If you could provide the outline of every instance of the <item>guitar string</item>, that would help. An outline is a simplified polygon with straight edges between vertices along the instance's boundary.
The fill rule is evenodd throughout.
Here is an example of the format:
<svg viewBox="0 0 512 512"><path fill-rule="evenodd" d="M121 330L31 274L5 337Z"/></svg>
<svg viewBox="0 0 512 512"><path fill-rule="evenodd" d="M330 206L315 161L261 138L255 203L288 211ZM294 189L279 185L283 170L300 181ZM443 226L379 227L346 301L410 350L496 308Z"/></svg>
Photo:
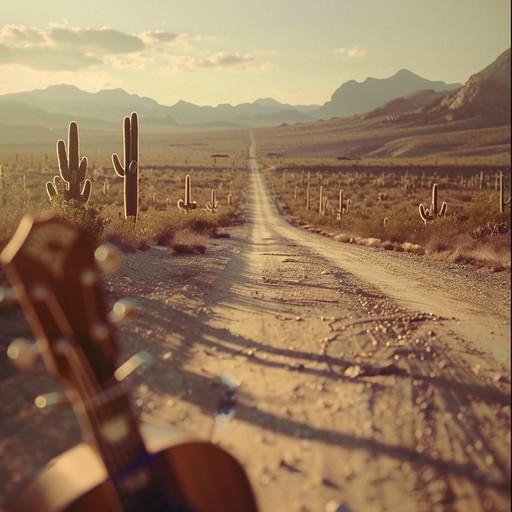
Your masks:
<svg viewBox="0 0 512 512"><path fill-rule="evenodd" d="M122 450L117 449L118 443L111 447L111 443L107 443L108 448L118 452L115 456L111 454L110 456L112 460L121 459L123 468L127 467L130 462L133 467L132 459L141 457L137 452L137 447L142 449L145 458L150 458L151 456L146 449L135 418L130 408L129 397L119 383L114 387L124 392L120 396L125 398L128 402L125 413L128 417L130 429L135 435L136 441L131 449L133 453L129 454L124 446ZM82 281L82 290L85 295L89 295L84 298L85 306L85 311L90 336L93 341L96 337L94 330L94 326L99 324L100 315L99 314L98 297L94 297L94 285L98 277L96 273L94 280L86 280ZM165 503L162 491L157 489L155 485L152 485L153 491L152 503L156 508L147 509L149 502L143 503L144 511L155 512L168 510L172 512L172 510L183 510L181 509L175 509L174 500L165 498ZM111 398L106 400L106 406L102 404L104 394L107 398L113 388L110 388L107 392L103 391L95 397L102 397L99 407L99 413L97 407L93 407L93 414L99 418L102 412L105 419L111 416L115 416L118 411L113 410ZM151 465L147 465L146 469L149 473L150 477L154 481L160 481L160 488L164 487L162 479L157 476ZM89 405L84 402L85 408ZM121 473L118 469L116 473ZM169 509L169 505L173 508Z"/></svg>
<svg viewBox="0 0 512 512"><path fill-rule="evenodd" d="M75 349L71 345L69 340L73 339L73 330L57 298L53 292L45 287L43 295L34 297L35 299L46 303L47 308L54 319L57 327L60 332L62 343L57 344L57 349L67 360L70 367L74 366L76 371L74 373L77 380L78 387L82 387L82 393L91 396L96 392L94 388L94 381L83 377L81 370L83 366L80 361L80 357ZM123 512L118 499L111 493L108 494L111 501L111 505L121 512ZM85 430L83 423L85 417L77 415L82 423L82 428ZM78 364L73 365L73 359L78 359ZM75 407L77 402L72 398L72 402Z"/></svg>
<svg viewBox="0 0 512 512"><path fill-rule="evenodd" d="M107 472L111 475L113 468L116 474L121 474L123 468L127 467L136 455L134 448L132 454L128 453L130 445L125 445L122 450L108 443L101 442L101 434L97 428L118 412L111 405L112 399L111 395L117 395L120 390L117 386L108 390L105 398L103 391L95 385L96 379L92 376L84 356L79 347L74 347L68 342L59 343L59 351L61 355L65 356L76 380L76 385L79 390L79 396L90 397L78 404L74 403L77 415L82 421L87 421L91 432L96 440L96 444L106 462ZM110 491L112 503L120 512L127 512L123 502L129 504L126 495L112 482L113 489L107 486ZM58 312L63 313L57 301L51 300L49 304L53 314ZM161 510L162 506L158 505L159 508L153 511ZM124 396L120 393L118 398ZM145 503L143 508L147 509Z"/></svg>

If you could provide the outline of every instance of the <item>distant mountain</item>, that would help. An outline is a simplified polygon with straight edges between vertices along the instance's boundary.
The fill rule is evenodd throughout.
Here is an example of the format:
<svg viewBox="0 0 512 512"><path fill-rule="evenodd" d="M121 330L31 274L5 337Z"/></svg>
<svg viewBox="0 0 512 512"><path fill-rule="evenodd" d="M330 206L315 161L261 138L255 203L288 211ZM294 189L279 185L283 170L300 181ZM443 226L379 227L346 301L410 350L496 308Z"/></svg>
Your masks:
<svg viewBox="0 0 512 512"><path fill-rule="evenodd" d="M252 103L243 103L235 106L228 104L221 104L215 107L209 106L200 106L184 101L179 101L170 108L171 116L180 124L210 124L227 123L240 126L261 126L263 122L272 125L276 125L289 122L304 122L313 121L315 117L305 114L309 110L317 108L319 106L293 106L281 103L271 98L257 100Z"/></svg>
<svg viewBox="0 0 512 512"><path fill-rule="evenodd" d="M385 79L368 78L361 83L354 80L346 82L334 92L330 100L317 110L310 113L318 118L345 117L368 112L394 99L406 96L419 91L431 89L436 92L452 90L458 88L463 84L448 84L444 82L427 80L403 68L392 76Z"/></svg>
<svg viewBox="0 0 512 512"><path fill-rule="evenodd" d="M255 127L314 122L320 119L345 118L356 115L373 122L389 122L422 124L477 117L488 126L510 123L510 48L483 70L471 76L465 85L426 80L405 69L386 79L368 78L361 83L351 80L341 85L324 105L293 105L281 103L272 98L261 98L253 102L234 105L200 106L182 100L169 107L152 99L128 93L122 89L113 89L90 93L70 85L57 85L31 91L0 96L0 134L14 134L31 131L43 137L45 133L53 138L52 130L60 130L72 120L94 132L118 132L122 119L133 111L138 112L142 127L160 133L176 125L180 127L226 128Z"/></svg>
<svg viewBox="0 0 512 512"><path fill-rule="evenodd" d="M442 120L450 121L468 119L478 119L484 124L492 125L511 124L511 49L507 48L495 61L479 72L472 75L463 87L447 95L437 102L425 108L422 113L422 119L432 122Z"/></svg>
<svg viewBox="0 0 512 512"><path fill-rule="evenodd" d="M161 105L151 98L141 97L135 94L129 94L122 89L103 90L96 93L85 92L72 85L54 85L42 90L36 90L11 94L0 96L0 101L13 101L37 108L52 114L63 114L67 116L95 118L102 121L113 122L119 122L133 111L137 111L140 118L146 117L165 118L172 117L169 107Z"/></svg>

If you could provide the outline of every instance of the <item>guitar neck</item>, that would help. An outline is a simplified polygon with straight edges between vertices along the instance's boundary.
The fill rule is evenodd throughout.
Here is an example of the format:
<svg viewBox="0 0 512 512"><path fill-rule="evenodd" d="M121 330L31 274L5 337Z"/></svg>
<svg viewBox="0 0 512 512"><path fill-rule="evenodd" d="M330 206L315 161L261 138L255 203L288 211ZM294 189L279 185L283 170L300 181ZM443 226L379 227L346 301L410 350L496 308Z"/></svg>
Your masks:
<svg viewBox="0 0 512 512"><path fill-rule="evenodd" d="M161 511L168 510L167 499L162 494L162 487L151 462L152 455L147 451L139 429L137 419L131 408L130 397L124 386L117 384L86 401L75 401L74 406L75 412L87 440L96 447L109 475L109 480L123 512Z"/></svg>

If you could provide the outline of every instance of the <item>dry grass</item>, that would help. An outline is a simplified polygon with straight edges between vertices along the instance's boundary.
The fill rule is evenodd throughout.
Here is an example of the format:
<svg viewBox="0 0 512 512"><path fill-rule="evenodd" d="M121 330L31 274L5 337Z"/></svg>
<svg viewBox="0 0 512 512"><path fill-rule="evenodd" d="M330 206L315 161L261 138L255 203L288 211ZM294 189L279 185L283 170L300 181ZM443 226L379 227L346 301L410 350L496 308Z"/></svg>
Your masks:
<svg viewBox="0 0 512 512"><path fill-rule="evenodd" d="M385 168L340 165L325 166L319 170L305 166L303 160L297 160L288 166L266 168L266 176L277 203L292 220L310 230L330 235L340 241L399 251L407 251L424 254L429 258L455 262L467 262L497 270L510 268L510 207L500 214L497 168L481 167L461 168L457 166L412 168L408 167ZM448 215L425 225L418 212L420 202L429 208L431 200L431 187L434 182L438 183L438 208L444 200L448 205ZM510 196L510 169L501 168L505 175L506 197ZM344 209L340 220L338 198L340 188L343 189ZM320 213L320 186L327 200L324 213ZM307 179L310 183L310 210L306 209ZM347 198L351 201L348 214L346 210Z"/></svg>
<svg viewBox="0 0 512 512"><path fill-rule="evenodd" d="M197 201L197 209L187 213L178 209L177 201L184 196L185 176L188 172L148 168L141 171L139 216L136 223L124 218L122 179L110 176L108 194L101 194L107 172L101 169L94 169L91 199L85 207L72 201L68 202L57 200L51 204L46 194L45 183L56 174L45 169L26 171L7 168L5 180L0 188L0 251L13 234L23 215L28 213L36 217L54 213L81 224L101 242L109 241L126 251L145 249L154 245L172 246L178 233L186 230L206 236L213 236L219 228L229 225L239 219L243 188L248 178L247 173L240 169L229 169L205 168L190 172L192 184L192 200ZM220 206L214 214L205 210L212 189L216 189L216 196ZM231 191L231 205L228 205L228 195Z"/></svg>

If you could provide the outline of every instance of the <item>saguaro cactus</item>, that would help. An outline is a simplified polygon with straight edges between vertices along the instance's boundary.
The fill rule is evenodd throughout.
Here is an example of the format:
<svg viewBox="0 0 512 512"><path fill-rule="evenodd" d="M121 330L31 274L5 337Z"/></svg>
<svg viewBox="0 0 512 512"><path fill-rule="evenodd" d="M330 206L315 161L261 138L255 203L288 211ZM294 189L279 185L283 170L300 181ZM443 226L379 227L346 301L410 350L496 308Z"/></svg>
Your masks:
<svg viewBox="0 0 512 512"><path fill-rule="evenodd" d="M78 126L76 122L70 122L68 130L68 142L67 153L65 143L62 139L57 142L57 153L59 165L60 176L56 175L53 180L46 183L46 189L50 200L54 199L58 194L63 194L64 200L67 201L72 199L77 200L85 204L88 202L91 192L91 181L85 178L87 169L87 157L80 158Z"/></svg>
<svg viewBox="0 0 512 512"><path fill-rule="evenodd" d="M124 206L125 218L133 217L134 221L137 219L139 198L139 150L138 127L138 118L136 112L132 112L131 117L124 117L124 165L121 165L120 159L115 152L112 156L112 160L116 174L124 179Z"/></svg>
<svg viewBox="0 0 512 512"><path fill-rule="evenodd" d="M179 209L184 210L187 214L191 210L197 208L197 203L191 200L191 180L190 175L186 175L185 180L185 197L183 201L183 199L179 199L177 204Z"/></svg>
<svg viewBox="0 0 512 512"><path fill-rule="evenodd" d="M423 204L419 204L419 213L421 218L425 224L432 221L439 216L446 216L447 210L447 203L443 202L440 209L438 209L438 186L436 182L432 186L432 200L430 208L425 208Z"/></svg>
<svg viewBox="0 0 512 512"><path fill-rule="evenodd" d="M207 210L213 213L215 213L219 205L219 203L216 199L216 193L215 189L211 189L211 195L210 202L207 202L206 206Z"/></svg>
<svg viewBox="0 0 512 512"><path fill-rule="evenodd" d="M503 174L503 172L500 172L499 177L499 193L500 209L500 213L504 213L505 207L511 203L511 196L506 200L505 201L504 197Z"/></svg>
<svg viewBox="0 0 512 512"><path fill-rule="evenodd" d="M322 185L320 185L319 192L319 210L318 210L321 215L325 215L325 211L324 194L324 190Z"/></svg>
<svg viewBox="0 0 512 512"><path fill-rule="evenodd" d="M336 211L337 220L342 220L343 212L343 196L344 192L343 189L340 189L339 192L338 208Z"/></svg>

